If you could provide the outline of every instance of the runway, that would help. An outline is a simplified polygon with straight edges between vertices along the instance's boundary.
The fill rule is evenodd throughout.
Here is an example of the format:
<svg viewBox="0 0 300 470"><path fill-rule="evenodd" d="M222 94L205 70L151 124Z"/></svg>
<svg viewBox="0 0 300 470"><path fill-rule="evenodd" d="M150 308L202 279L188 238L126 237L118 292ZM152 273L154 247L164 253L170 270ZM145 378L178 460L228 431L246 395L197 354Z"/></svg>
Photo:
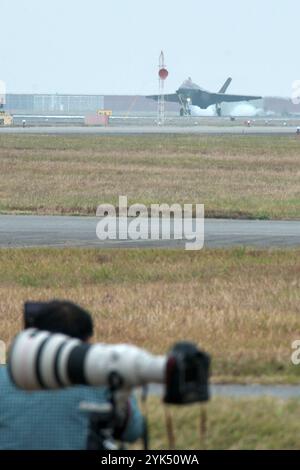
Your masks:
<svg viewBox="0 0 300 470"><path fill-rule="evenodd" d="M278 135L287 136L296 135L296 126L255 126L251 127L241 126L214 126L202 125L197 123L193 126L177 126L173 125L160 127L152 125L138 126L139 125L96 127L73 126L67 127L29 127L25 128L19 127L0 127L0 135L90 135L134 135L157 134L182 134L205 135L236 135L240 136L247 135Z"/></svg>
<svg viewBox="0 0 300 470"><path fill-rule="evenodd" d="M25 216L3 215L0 219L0 248L19 247L90 247L109 248L152 247L183 248L186 241L172 239L173 230L171 226L171 240L115 240L101 241L97 238L96 231L97 224L100 219L95 217L49 216ZM300 246L300 221L291 222L287 221L259 221L206 219L205 224L205 241L204 246L208 248L228 248L240 246L246 246L260 248L279 248Z"/></svg>

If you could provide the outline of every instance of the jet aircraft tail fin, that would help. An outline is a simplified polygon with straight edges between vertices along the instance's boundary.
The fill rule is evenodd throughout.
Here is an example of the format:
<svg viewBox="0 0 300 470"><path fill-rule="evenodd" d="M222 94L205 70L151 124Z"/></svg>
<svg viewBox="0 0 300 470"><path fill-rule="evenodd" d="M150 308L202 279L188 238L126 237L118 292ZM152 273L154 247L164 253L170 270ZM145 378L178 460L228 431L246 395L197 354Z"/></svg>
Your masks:
<svg viewBox="0 0 300 470"><path fill-rule="evenodd" d="M232 81L232 79L233 78L229 77L224 84L220 90L219 93L225 93L227 90Z"/></svg>

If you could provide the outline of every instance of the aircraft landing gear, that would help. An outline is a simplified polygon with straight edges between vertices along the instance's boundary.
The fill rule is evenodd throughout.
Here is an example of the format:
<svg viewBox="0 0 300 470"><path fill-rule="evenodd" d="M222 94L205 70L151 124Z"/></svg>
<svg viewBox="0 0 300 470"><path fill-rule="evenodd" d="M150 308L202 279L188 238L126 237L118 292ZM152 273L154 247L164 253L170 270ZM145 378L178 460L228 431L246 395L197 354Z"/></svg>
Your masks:
<svg viewBox="0 0 300 470"><path fill-rule="evenodd" d="M188 105L184 107L181 107L180 110L180 116L182 117L187 116L191 116L191 111Z"/></svg>
<svg viewBox="0 0 300 470"><path fill-rule="evenodd" d="M191 116L191 112L190 105L192 104L191 99L190 97L186 98L181 95L178 95L180 104L181 104L180 115L182 117L187 116Z"/></svg>
<svg viewBox="0 0 300 470"><path fill-rule="evenodd" d="M218 117L221 117L222 115L221 105L217 104L216 107L216 112Z"/></svg>

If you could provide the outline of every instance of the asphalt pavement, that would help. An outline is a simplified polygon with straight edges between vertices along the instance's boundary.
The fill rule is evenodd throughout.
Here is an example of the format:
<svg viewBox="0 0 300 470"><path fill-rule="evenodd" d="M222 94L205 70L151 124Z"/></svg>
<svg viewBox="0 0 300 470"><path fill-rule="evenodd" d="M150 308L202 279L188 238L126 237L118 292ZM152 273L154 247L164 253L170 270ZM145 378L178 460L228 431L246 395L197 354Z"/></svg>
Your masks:
<svg viewBox="0 0 300 470"><path fill-rule="evenodd" d="M195 226L191 227L190 231L186 230L182 240L174 240L174 226L171 225L170 240L153 240L147 239L143 240L121 239L126 237L126 233L117 232L117 236L115 240L100 241L96 234L97 224L101 219L94 217L60 216L2 215L0 219L0 248L15 247L65 247L100 247L104 248L137 247L183 247L186 241L194 236ZM295 247L300 246L300 221L233 220L225 219L206 219L204 226L204 246L210 248L227 248L239 246L245 246L261 248L280 247ZM152 220L153 227L159 223L157 220Z"/></svg>

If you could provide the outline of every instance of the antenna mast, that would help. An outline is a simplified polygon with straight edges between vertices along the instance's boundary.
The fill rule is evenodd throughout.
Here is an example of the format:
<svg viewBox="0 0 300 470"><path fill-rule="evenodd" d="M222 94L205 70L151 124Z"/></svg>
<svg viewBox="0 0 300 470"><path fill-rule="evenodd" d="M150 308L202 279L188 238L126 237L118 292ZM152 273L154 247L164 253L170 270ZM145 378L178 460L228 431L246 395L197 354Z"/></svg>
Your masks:
<svg viewBox="0 0 300 470"><path fill-rule="evenodd" d="M162 50L159 59L159 85L158 106L158 125L164 125L165 121L165 100L164 87L164 83L169 74L165 64L164 54Z"/></svg>

